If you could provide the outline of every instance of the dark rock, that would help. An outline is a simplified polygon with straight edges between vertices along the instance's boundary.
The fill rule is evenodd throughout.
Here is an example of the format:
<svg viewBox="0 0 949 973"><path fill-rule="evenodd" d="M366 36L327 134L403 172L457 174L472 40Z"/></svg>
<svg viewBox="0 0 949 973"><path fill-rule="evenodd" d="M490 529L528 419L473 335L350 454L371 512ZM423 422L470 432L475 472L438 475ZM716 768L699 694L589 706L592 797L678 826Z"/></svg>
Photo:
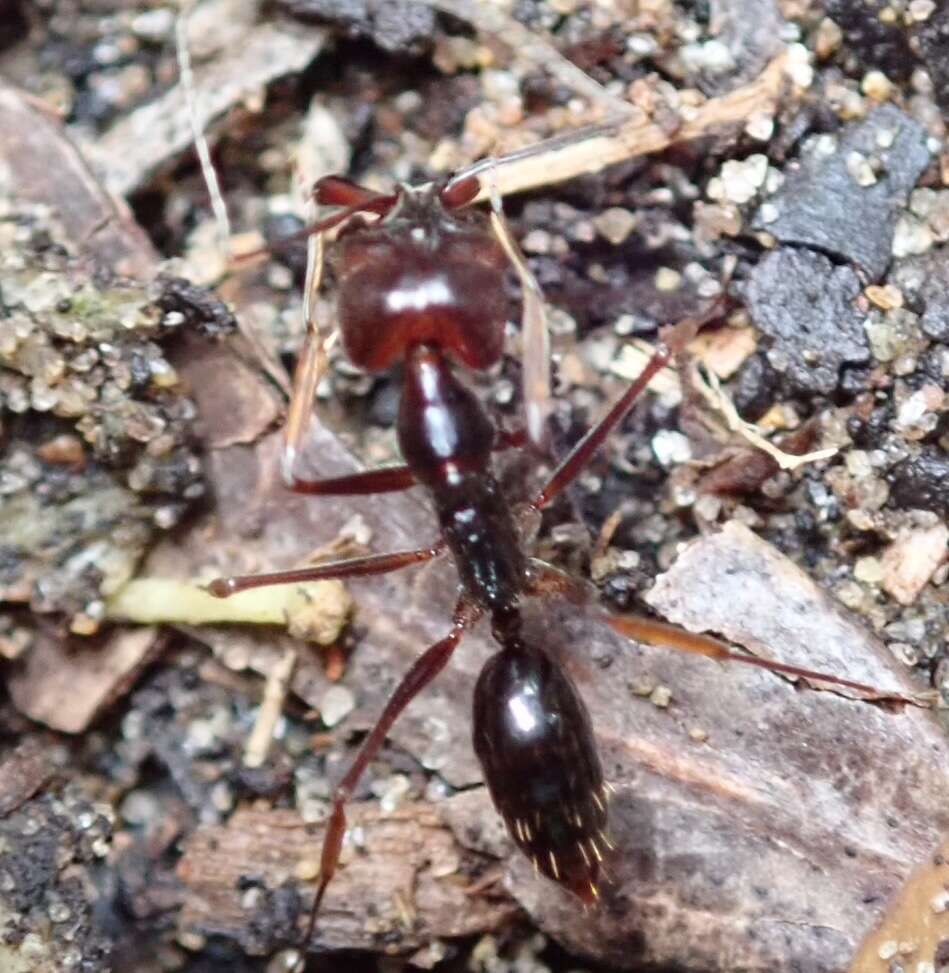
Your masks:
<svg viewBox="0 0 949 973"><path fill-rule="evenodd" d="M867 389L870 383L872 375L872 369L868 366L845 366L842 370L839 383L839 390L848 396L854 396Z"/></svg>
<svg viewBox="0 0 949 973"><path fill-rule="evenodd" d="M879 448L883 442L891 416L891 410L885 406L873 410L867 418L863 419L856 415L850 416L847 421L847 430L855 446L861 449L868 449Z"/></svg>
<svg viewBox="0 0 949 973"><path fill-rule="evenodd" d="M905 303L913 310L920 314L920 327L927 336L938 341L949 342L949 248L941 247L921 256L909 258L901 262L891 275L891 281L902 291Z"/></svg>
<svg viewBox="0 0 949 973"><path fill-rule="evenodd" d="M857 276L849 267L837 267L823 255L809 251L784 248L768 253L750 275L746 288L746 299L755 325L771 340L767 355L772 368L785 375L791 386L799 392L828 394L836 390L841 366L846 362L867 362L870 353L861 315L853 304L862 287Z"/></svg>
<svg viewBox="0 0 949 973"><path fill-rule="evenodd" d="M747 421L755 422L767 412L774 400L780 383L780 377L770 364L765 354L756 352L742 367L738 376L734 393L734 402L741 416Z"/></svg>
<svg viewBox="0 0 949 973"><path fill-rule="evenodd" d="M891 500L895 506L905 509L923 509L949 516L949 455L936 447L925 447L917 457L906 459L895 467L891 475Z"/></svg>
<svg viewBox="0 0 949 973"><path fill-rule="evenodd" d="M279 0L277 6L295 18L308 21L338 23L353 36L369 37L379 48L394 53L416 53L430 44L435 31L435 12L426 4L404 0Z"/></svg>
<svg viewBox="0 0 949 973"><path fill-rule="evenodd" d="M156 303L164 313L177 312L184 316L186 324L194 328L198 333L208 337L215 337L233 332L237 327L237 320L229 308L211 291L206 288L193 284L184 278L169 276L159 278L160 295Z"/></svg>
<svg viewBox="0 0 949 973"><path fill-rule="evenodd" d="M880 18L881 11L889 5L889 0L826 0L826 13L841 29L844 40L843 49L846 55L857 58L860 68L875 68L883 71L892 81L908 80L917 63L909 45L909 38L901 20L897 18L892 23Z"/></svg>
<svg viewBox="0 0 949 973"><path fill-rule="evenodd" d="M924 21L919 25L915 32L915 42L932 81L937 102L945 115L949 112L949 8L944 4L937 4L937 9Z"/></svg>
<svg viewBox="0 0 949 973"><path fill-rule="evenodd" d="M782 45L781 35L785 22L776 0L711 0L711 22L719 28L717 37L728 49L734 61L734 68L706 80L701 86L708 92L718 94L729 90L756 77Z"/></svg>
<svg viewBox="0 0 949 973"><path fill-rule="evenodd" d="M810 143L796 168L789 170L783 186L764 204L777 210L777 216L770 212L766 221L761 208L754 218L754 227L770 233L782 242L814 247L858 266L870 280L880 279L890 261L892 240L898 214L929 160L925 129L894 105L883 105L873 110L863 121L847 126L836 140L828 136ZM874 169L876 181L866 187L859 184L850 170L854 152L864 157ZM828 145L835 146L828 155Z"/></svg>

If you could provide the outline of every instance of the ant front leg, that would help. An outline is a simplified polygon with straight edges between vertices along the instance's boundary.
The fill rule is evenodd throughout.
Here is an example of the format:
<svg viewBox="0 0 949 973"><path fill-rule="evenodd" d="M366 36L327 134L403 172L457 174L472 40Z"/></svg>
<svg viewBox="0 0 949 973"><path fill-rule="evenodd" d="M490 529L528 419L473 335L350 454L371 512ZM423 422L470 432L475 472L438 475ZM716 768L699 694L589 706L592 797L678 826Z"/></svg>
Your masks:
<svg viewBox="0 0 949 973"><path fill-rule="evenodd" d="M253 575L216 578L205 587L213 597L226 598L247 590L270 586L359 577L367 577L392 572L411 565L425 562L439 556L445 549L444 541L440 541L430 547L378 555L374 555L334 561L291 570Z"/></svg>
<svg viewBox="0 0 949 973"><path fill-rule="evenodd" d="M383 712L365 740L354 761L334 791L332 809L322 845L319 882L314 898L304 936L301 942L301 951L304 955L313 935L320 907L327 888L336 871L346 830L345 806L363 773L379 751L394 723L413 698L443 670L465 632L480 617L480 611L461 600L455 608L453 628L447 636L427 649L416 661L402 679L385 706Z"/></svg>
<svg viewBox="0 0 949 973"><path fill-rule="evenodd" d="M414 485L415 479L407 467L397 466L334 478L311 480L298 477L293 470L308 427L317 388L328 367L328 351L335 335L324 334L316 315L316 305L325 259L324 233L318 232L310 236L308 242L308 259L303 304L306 333L296 370L284 434L281 468L283 479L288 488L299 493L315 495L362 495L403 490Z"/></svg>
<svg viewBox="0 0 949 973"><path fill-rule="evenodd" d="M546 506L569 486L589 463L595 453L626 416L638 398L658 372L672 361L704 324L721 314L725 298L721 296L702 315L684 319L677 324L665 330L661 341L640 374L600 421L590 429L561 462L544 486L529 505L538 510Z"/></svg>

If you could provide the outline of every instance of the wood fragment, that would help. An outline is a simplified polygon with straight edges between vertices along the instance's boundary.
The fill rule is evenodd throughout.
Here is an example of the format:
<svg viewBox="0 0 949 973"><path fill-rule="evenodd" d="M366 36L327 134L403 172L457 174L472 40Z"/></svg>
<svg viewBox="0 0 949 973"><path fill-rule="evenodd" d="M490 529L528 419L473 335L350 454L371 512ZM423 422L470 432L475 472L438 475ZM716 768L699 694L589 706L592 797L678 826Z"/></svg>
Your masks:
<svg viewBox="0 0 949 973"><path fill-rule="evenodd" d="M266 761L274 736L274 732L281 715L289 687L291 677L298 658L297 652L289 647L282 658L267 678L262 701L252 730L246 742L243 760L245 766L253 768L262 766Z"/></svg>
<svg viewBox="0 0 949 973"><path fill-rule="evenodd" d="M700 373L696 373L695 386L712 406L724 415L729 428L755 447L771 456L780 469L791 470L808 463L830 458L838 452L837 447L831 447L806 453L798 454L786 452L765 438L754 424L746 421L740 416L734 404L722 387L714 371L709 371L707 381Z"/></svg>
<svg viewBox="0 0 949 973"><path fill-rule="evenodd" d="M39 630L29 651L8 677L7 683L12 700L17 709L37 722L64 733L80 733L125 692L159 651L161 643L157 629L150 627L116 628L103 638L68 638L51 631Z"/></svg>
<svg viewBox="0 0 949 973"><path fill-rule="evenodd" d="M618 121L598 125L549 140L502 157L498 166L490 159L467 168L466 173L478 172L490 166L495 168L496 188L503 196L565 181L580 175L595 173L607 167L636 157L661 151L672 145L687 142L724 131L730 127L744 125L752 115L775 113L786 87L787 56L783 52L773 59L755 80L725 95L708 100L682 121L680 126L671 132L640 112ZM488 187L482 187L478 200L488 198Z"/></svg>
<svg viewBox="0 0 949 973"><path fill-rule="evenodd" d="M238 28L225 51L211 62L195 64L193 89L198 95L194 123L205 134L226 113L260 92L269 83L279 77L301 71L321 51L325 38L323 31L282 22L251 23L236 17L234 26ZM142 106L119 120L91 144L84 146L106 188L115 194L125 196L134 192L158 171L192 147L192 119L189 115L185 88L179 84L159 98ZM190 44L192 55L197 62L201 55L192 31ZM227 24L228 16L225 12L222 22Z"/></svg>
<svg viewBox="0 0 949 973"><path fill-rule="evenodd" d="M137 577L121 588L107 603L108 618L146 624L200 625L218 623L237 623L285 627L296 636L321 645L329 645L336 641L348 617L352 602L342 582L335 580L252 589L225 599L212 597L197 582L155 577Z"/></svg>
<svg viewBox="0 0 949 973"><path fill-rule="evenodd" d="M438 938L470 935L493 931L512 919L517 907L506 896L469 895L469 887L490 860L461 848L434 808L424 803L409 803L386 815L375 804L355 804L349 816L349 835L359 834L359 849L349 844L344 863L329 889L313 947L322 949L415 950ZM238 939L246 951L257 954L273 949L262 930L268 919L259 909L244 903L241 889L251 881L259 888L270 891L292 880L299 887L305 908L312 890L296 878L308 860L318 856L323 827L307 827L293 811L241 809L225 825L200 827L188 841L177 872L187 891L178 929ZM413 922L403 922L406 903L411 907Z"/></svg>

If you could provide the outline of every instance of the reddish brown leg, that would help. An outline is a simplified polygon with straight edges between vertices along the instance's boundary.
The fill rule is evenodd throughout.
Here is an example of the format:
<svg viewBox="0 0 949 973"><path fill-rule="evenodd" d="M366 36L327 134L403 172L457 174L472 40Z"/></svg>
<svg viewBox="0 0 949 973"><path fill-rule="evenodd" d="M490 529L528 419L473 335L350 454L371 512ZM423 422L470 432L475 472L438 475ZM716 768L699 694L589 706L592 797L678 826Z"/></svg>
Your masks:
<svg viewBox="0 0 949 973"><path fill-rule="evenodd" d="M394 465L387 467L366 471L341 477L309 480L292 475L286 486L295 492L310 495L360 495L398 491L412 487L417 482L407 465ZM525 430L505 431L501 430L494 450L523 447L527 439Z"/></svg>
<svg viewBox="0 0 949 973"><path fill-rule="evenodd" d="M398 491L410 488L417 482L407 466L399 465L375 469L339 477L310 480L301 478L292 473L286 483L287 488L298 493L310 495L362 495Z"/></svg>
<svg viewBox="0 0 949 973"><path fill-rule="evenodd" d="M560 464L531 503L534 508L539 509L547 505L569 485L582 471L599 448L628 413L637 399L655 375L677 355L704 324L721 314L723 299L719 299L704 313L694 318L687 318L665 331L662 340L640 374L601 420L587 432Z"/></svg>
<svg viewBox="0 0 949 973"><path fill-rule="evenodd" d="M455 611L453 628L447 636L427 649L414 663L394 691L377 722L368 735L354 761L334 791L333 804L322 847L319 882L312 906L301 948L304 955L313 935L318 914L326 889L334 875L339 859L346 828L345 806L360 778L383 744L388 733L398 717L415 696L444 668L466 629L476 620L480 612L460 601Z"/></svg>
<svg viewBox="0 0 949 973"><path fill-rule="evenodd" d="M594 612L600 620L625 637L638 642L704 656L723 662L736 662L808 680L852 689L865 695L871 699L923 705L919 700L841 677L734 651L725 643L713 637L691 632L674 625L630 613L614 614L595 606L595 595L590 587L537 559L531 561L532 589L537 594L558 593Z"/></svg>
<svg viewBox="0 0 949 973"><path fill-rule="evenodd" d="M216 578L206 586L206 590L215 597L226 598L246 590L274 585L310 582L323 580L371 576L395 571L413 564L421 563L440 555L444 549L444 542L440 541L429 547L412 550L333 561L298 569L244 576Z"/></svg>

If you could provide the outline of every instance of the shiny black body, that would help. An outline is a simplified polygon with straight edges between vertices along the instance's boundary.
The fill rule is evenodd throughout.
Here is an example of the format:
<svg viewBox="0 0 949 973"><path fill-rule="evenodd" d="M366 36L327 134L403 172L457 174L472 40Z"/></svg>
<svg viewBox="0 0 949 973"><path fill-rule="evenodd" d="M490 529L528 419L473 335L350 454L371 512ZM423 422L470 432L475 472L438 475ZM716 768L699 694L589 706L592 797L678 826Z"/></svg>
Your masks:
<svg viewBox="0 0 949 973"><path fill-rule="evenodd" d="M489 616L501 651L487 663L478 680L474 700L474 743L492 798L515 842L541 872L589 902L596 897L602 859L607 846L606 792L588 716L579 694L562 668L538 646L525 643L522 631L521 599L532 593L525 555L511 509L493 473L491 455L497 433L477 398L458 378L437 345L417 344L407 350L398 432L402 455L415 476L429 491L446 543L453 556L465 595Z"/></svg>

